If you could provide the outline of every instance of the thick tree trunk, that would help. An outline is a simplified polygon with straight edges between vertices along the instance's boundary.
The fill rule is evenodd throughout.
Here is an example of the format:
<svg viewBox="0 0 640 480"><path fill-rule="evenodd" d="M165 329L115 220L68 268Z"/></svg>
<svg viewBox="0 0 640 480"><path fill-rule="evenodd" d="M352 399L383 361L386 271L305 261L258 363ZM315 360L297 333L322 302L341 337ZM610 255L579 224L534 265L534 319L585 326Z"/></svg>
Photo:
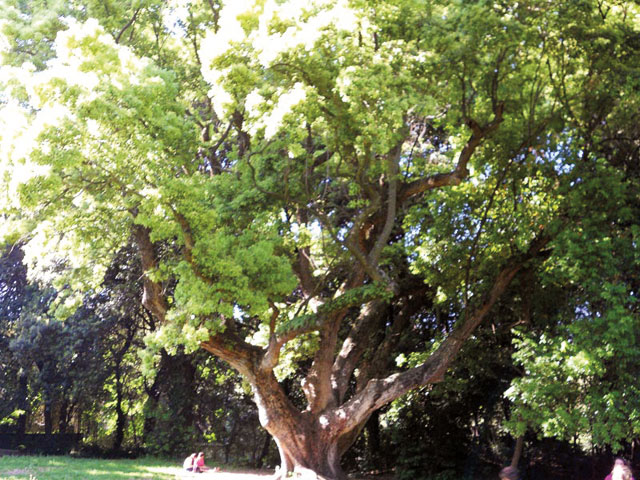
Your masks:
<svg viewBox="0 0 640 480"><path fill-rule="evenodd" d="M341 466L338 441L324 438L310 427L298 428L296 432L282 432L274 437L280 453L281 464L278 476L283 479L292 472L300 475L304 478L316 478L324 480L343 480L347 478Z"/></svg>
<svg viewBox="0 0 640 480"><path fill-rule="evenodd" d="M261 424L274 438L281 457L281 464L278 476L284 479L291 472L299 473L305 478L318 478L330 480L342 480L346 478L340 464L341 455L337 425L324 414L314 414L309 411L299 412L290 403L272 374L257 376L252 383Z"/></svg>
<svg viewBox="0 0 640 480"><path fill-rule="evenodd" d="M492 287L483 299L449 335L422 365L384 377L370 377L365 374L366 381L360 384L354 394L340 405L344 392L340 388L347 384L336 378L342 369L327 367L328 360L317 354L303 388L308 404L307 410L300 411L294 406L273 374L273 367L277 362L278 339L273 336L267 351L263 353L226 332L223 337L213 337L207 342L202 343L203 348L225 360L244 375L252 386L262 426L273 436L280 453L281 465L278 476L283 479L291 472L301 473L304 477L340 480L346 478L340 464L341 457L352 444L374 411L414 388L441 381L446 371L465 342L487 314L525 262L519 261L506 265L497 276ZM333 347L332 334L328 328L319 348ZM350 355L358 354L358 348L342 351L345 365L349 364ZM529 255L535 255L546 241L534 242ZM332 373L335 381L326 381ZM235 347L229 349L224 342Z"/></svg>

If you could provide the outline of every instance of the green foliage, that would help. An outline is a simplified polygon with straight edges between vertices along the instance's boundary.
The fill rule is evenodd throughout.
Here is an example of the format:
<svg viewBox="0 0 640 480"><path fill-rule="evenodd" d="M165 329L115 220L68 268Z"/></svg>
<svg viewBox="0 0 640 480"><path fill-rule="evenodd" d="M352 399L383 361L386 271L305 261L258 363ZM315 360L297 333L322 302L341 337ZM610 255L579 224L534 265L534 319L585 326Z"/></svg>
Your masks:
<svg viewBox="0 0 640 480"><path fill-rule="evenodd" d="M139 226L149 231L153 261L141 275L159 287L168 311L156 316L165 323L147 331L145 366L151 377L160 371L165 353L192 352L205 340L227 333L264 347L272 334L301 333L284 347L278 375L289 379L309 369L309 361L321 344L316 331L332 314L344 313L344 327L335 331L340 340L375 299L385 310L369 339L393 338L389 362L373 362L387 375L420 365L450 332L486 301L507 266L531 280L517 291L506 288L497 327L519 322L514 360L525 372L508 391L515 408L509 426L517 434L528 428L562 438L583 434L592 445L620 445L640 432L633 377L638 368L638 146L638 5L632 2L587 1L573 2L346 1L164 2L157 0L88 2L3 2L0 108L0 229L3 240L22 240L31 278L56 294L47 313L42 304L24 308L23 336L14 343L30 353L48 330L72 340L86 338L72 318L102 286L115 257ZM158 424L167 424L181 400L169 390L149 408ZM164 425L151 440L159 450L189 434ZM142 384L134 382L128 411L140 412ZM547 240L544 250L520 264L535 240ZM454 393L474 388L460 377L446 385ZM400 333L393 326L408 304L414 307ZM120 342L113 341L102 359L115 363ZM117 378L108 374L104 395L113 400ZM55 357L58 368L73 357L67 347ZM50 322L51 315L71 322L65 327ZM361 355L368 362L382 340ZM133 356L120 358L131 375ZM122 314L107 307L102 320Z"/></svg>
<svg viewBox="0 0 640 480"><path fill-rule="evenodd" d="M638 431L635 381L638 358L636 278L639 266L633 239L633 218L637 218L638 205L628 183L619 181L621 173L603 162L597 162L590 171L578 170L573 173L573 187L567 198L571 206L568 214L577 219L579 203L593 202L598 205L598 210L558 236L556 250L566 252L565 259L549 264L543 276L543 288L554 289L567 300L544 314L548 319L535 330L520 333L514 359L526 372L515 382L506 394L518 407L509 428L518 435L531 426L543 435L567 439L580 435L586 446L611 445L616 451Z"/></svg>

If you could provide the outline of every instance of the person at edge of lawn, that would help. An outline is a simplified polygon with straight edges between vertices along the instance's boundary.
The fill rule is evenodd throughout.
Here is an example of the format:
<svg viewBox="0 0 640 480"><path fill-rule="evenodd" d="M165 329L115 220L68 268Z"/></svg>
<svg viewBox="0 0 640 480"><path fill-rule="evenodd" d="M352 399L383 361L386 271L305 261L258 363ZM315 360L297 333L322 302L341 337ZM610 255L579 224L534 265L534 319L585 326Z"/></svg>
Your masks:
<svg viewBox="0 0 640 480"><path fill-rule="evenodd" d="M499 476L500 480L519 480L519 476L517 468L510 466L506 466L508 467L505 467L500 471Z"/></svg>
<svg viewBox="0 0 640 480"><path fill-rule="evenodd" d="M199 452L196 458L194 471L200 473L201 473L205 472L209 470L209 467L205 465L204 454L203 452Z"/></svg>
<svg viewBox="0 0 640 480"><path fill-rule="evenodd" d="M196 461L196 453L193 453L185 459L183 463L183 468L187 471L193 471Z"/></svg>
<svg viewBox="0 0 640 480"><path fill-rule="evenodd" d="M616 458L611 472L606 476L604 480L635 480L632 473L631 469L627 462L622 458Z"/></svg>
<svg viewBox="0 0 640 480"><path fill-rule="evenodd" d="M208 472L206 471L219 472L221 468L217 467L211 468L205 465L204 454L203 452L200 452L195 460L195 466L194 471L199 473Z"/></svg>

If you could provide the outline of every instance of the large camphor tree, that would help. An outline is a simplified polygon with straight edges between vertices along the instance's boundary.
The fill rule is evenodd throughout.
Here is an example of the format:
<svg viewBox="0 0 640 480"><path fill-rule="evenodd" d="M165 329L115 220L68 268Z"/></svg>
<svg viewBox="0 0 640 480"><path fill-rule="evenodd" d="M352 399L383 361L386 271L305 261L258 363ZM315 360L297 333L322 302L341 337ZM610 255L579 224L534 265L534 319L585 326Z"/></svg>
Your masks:
<svg viewBox="0 0 640 480"><path fill-rule="evenodd" d="M633 208L616 208L634 202L626 156L638 138L633 117L638 105L638 6L632 2L527 0L519 2L401 0L389 1L155 1L4 3L0 164L2 232L9 242L23 241L31 275L58 288L55 313L64 319L80 304L82 294L97 288L114 254L133 239L145 270L143 304L163 327L146 339L150 348L202 347L237 369L252 387L263 427L273 436L280 452L282 477L291 471L310 472L329 479L345 478L339 462L373 412L411 390L440 381L464 344L498 304L526 313L527 285L553 265L571 265L581 249L566 246L583 240L597 244L611 235L605 226L633 219ZM589 219L585 237L569 235Z"/></svg>

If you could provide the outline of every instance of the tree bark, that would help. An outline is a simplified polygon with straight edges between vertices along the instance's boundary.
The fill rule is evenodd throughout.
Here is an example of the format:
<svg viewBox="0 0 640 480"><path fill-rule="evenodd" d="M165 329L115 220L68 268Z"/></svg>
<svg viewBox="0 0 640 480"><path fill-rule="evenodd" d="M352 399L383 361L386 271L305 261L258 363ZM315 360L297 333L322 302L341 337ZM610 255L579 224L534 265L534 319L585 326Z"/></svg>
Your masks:
<svg viewBox="0 0 640 480"><path fill-rule="evenodd" d="M74 406L69 400L68 396L68 392L69 388L65 388L62 397L62 402L60 406L58 420L58 432L63 434L66 433L70 422L72 413Z"/></svg>
<svg viewBox="0 0 640 480"><path fill-rule="evenodd" d="M524 443L524 435L519 435L521 436L517 437L513 455L512 456L510 467L517 468L520 459L523 451Z"/></svg>

